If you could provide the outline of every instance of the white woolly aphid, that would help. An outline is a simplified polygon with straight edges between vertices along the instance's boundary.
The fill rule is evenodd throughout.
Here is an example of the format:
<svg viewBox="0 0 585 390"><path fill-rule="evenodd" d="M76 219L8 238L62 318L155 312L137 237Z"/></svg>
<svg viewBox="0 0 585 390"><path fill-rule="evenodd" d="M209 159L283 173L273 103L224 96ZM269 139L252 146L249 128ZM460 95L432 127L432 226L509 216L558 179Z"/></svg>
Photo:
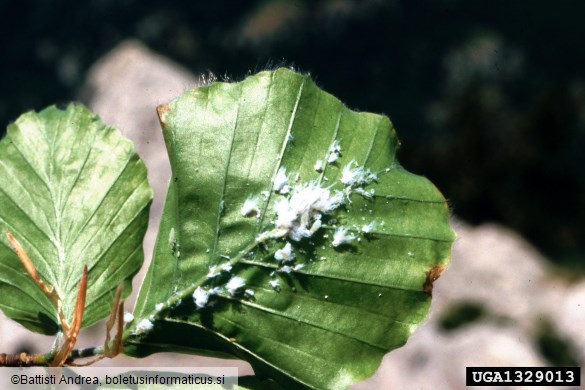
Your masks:
<svg viewBox="0 0 585 390"><path fill-rule="evenodd" d="M246 199L241 209L241 215L245 217L255 216L259 218L260 216L260 210L258 206L258 198L254 197L249 197L251 198Z"/></svg>
<svg viewBox="0 0 585 390"><path fill-rule="evenodd" d="M142 319L137 325L134 331L135 336L136 335L140 335L148 332L153 328L153 324L150 320L146 319Z"/></svg>
<svg viewBox="0 0 585 390"><path fill-rule="evenodd" d="M225 262L227 263L223 263L221 266L222 271L229 272L230 272L233 267L232 266L229 262Z"/></svg>
<svg viewBox="0 0 585 390"><path fill-rule="evenodd" d="M285 265L277 269L276 272L281 273L285 273L289 274L293 271L293 267Z"/></svg>
<svg viewBox="0 0 585 390"><path fill-rule="evenodd" d="M206 274L207 278L213 278L218 276L221 275L221 271L217 265L212 265L214 266L209 267L209 271L207 275Z"/></svg>
<svg viewBox="0 0 585 390"><path fill-rule="evenodd" d="M328 163L333 163L340 157L341 153L341 147L338 140L335 140L331 146L329 150L330 154L328 158Z"/></svg>
<svg viewBox="0 0 585 390"><path fill-rule="evenodd" d="M125 323L129 323L133 321L134 319L134 317L132 313L128 312L124 312L123 318L123 322Z"/></svg>
<svg viewBox="0 0 585 390"><path fill-rule="evenodd" d="M354 159L343 168L342 173L341 181L345 186L352 187L356 187L365 185L377 179L377 175L368 169L364 169L363 167L352 168L356 163Z"/></svg>
<svg viewBox="0 0 585 390"><path fill-rule="evenodd" d="M374 220L367 225L363 225L361 229L361 230L364 234L368 234L372 232L376 225L376 223Z"/></svg>
<svg viewBox="0 0 585 390"><path fill-rule="evenodd" d="M280 287L280 283L279 280L275 280L273 279L269 281L269 285L274 289L278 289Z"/></svg>
<svg viewBox="0 0 585 390"><path fill-rule="evenodd" d="M278 232L277 237L282 237L288 234L289 237L295 241L299 241L305 237L310 237L321 225L321 216L339 207L343 202L343 195L340 191L332 194L330 190L313 182L306 184L302 184L294 187L292 194L289 198L278 199L275 208L277 218L274 223Z"/></svg>
<svg viewBox="0 0 585 390"><path fill-rule="evenodd" d="M274 179L273 187L274 191L281 194L285 194L289 192L290 191L290 187L288 185L288 177L286 174L286 170L284 167L280 167L275 178Z"/></svg>
<svg viewBox="0 0 585 390"><path fill-rule="evenodd" d="M317 160L314 165L314 167L315 171L320 172L324 171L323 170L323 165L324 165L322 160Z"/></svg>
<svg viewBox="0 0 585 390"><path fill-rule="evenodd" d="M226 283L225 287L230 294L230 295L235 296L238 290L244 286L245 282L244 278L236 276L234 276Z"/></svg>
<svg viewBox="0 0 585 390"><path fill-rule="evenodd" d="M277 260L285 262L289 262L295 259L295 255L293 251L291 245L288 241L283 248L279 249L275 252L274 257Z"/></svg>
<svg viewBox="0 0 585 390"><path fill-rule="evenodd" d="M157 303L155 306L155 310L157 311L161 311L162 310L164 306L163 303Z"/></svg>
<svg viewBox="0 0 585 390"><path fill-rule="evenodd" d="M340 227L342 228L339 228L334 232L332 245L335 247L346 244L352 241L357 237L351 234L348 234L348 228Z"/></svg>
<svg viewBox="0 0 585 390"><path fill-rule="evenodd" d="M298 264L294 266L293 269L295 271L297 271L303 269L305 266L305 264Z"/></svg>
<svg viewBox="0 0 585 390"><path fill-rule="evenodd" d="M200 309L204 308L207 304L209 300L210 293L201 287L196 287L198 288L194 291L193 296L194 302L198 309Z"/></svg>

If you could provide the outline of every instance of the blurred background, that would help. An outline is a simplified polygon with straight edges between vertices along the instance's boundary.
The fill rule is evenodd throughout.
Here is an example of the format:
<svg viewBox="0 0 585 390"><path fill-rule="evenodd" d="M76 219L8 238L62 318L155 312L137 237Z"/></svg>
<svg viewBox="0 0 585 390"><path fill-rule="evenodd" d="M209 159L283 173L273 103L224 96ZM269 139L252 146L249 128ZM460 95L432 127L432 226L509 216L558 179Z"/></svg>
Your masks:
<svg viewBox="0 0 585 390"><path fill-rule="evenodd" d="M294 0L204 1L94 0L86 1L0 0L0 11L4 17L0 29L0 133L23 112L78 100L90 105L106 122L129 130L140 115L150 115L146 125L158 132L153 106L167 102L208 73L236 81L251 73L283 65L311 74L318 84L354 109L390 115L403 145L398 158L408 170L428 177L444 193L457 219L452 222L459 233L449 271L436 284L435 316L401 349L388 355L378 380L400 388L399 375L411 380L416 374L432 387L433 383L461 383L461 377L450 382L450 374L475 358L478 365L582 365L585 360L585 164L585 62L585 2L562 0L555 1L383 0ZM142 111L131 111L132 101L147 92L152 95ZM145 64L138 79L129 63ZM125 96L124 88L138 90L137 97ZM431 374L421 374L426 366Z"/></svg>
<svg viewBox="0 0 585 390"><path fill-rule="evenodd" d="M76 99L92 64L125 39L134 38L198 75L210 71L217 75L240 79L250 72L285 64L312 74L320 86L345 102L351 108L389 114L404 145L399 157L405 167L432 180L446 196L457 215L473 224L496 220L520 232L559 265L585 271L585 88L584 1L549 1L379 0L304 0L194 1L100 0L86 1L0 0L3 22L0 26L0 121L2 130L22 112Z"/></svg>

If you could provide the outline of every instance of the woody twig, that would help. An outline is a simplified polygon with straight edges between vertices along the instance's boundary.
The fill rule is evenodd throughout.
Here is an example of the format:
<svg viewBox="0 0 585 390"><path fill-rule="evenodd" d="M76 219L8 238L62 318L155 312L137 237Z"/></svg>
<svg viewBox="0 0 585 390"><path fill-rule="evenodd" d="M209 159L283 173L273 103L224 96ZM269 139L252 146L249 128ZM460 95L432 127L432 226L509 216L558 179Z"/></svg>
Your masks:
<svg viewBox="0 0 585 390"><path fill-rule="evenodd" d="M4 232L13 248L29 275L39 288L56 307L61 326L61 330L65 336L65 340L48 365L53 366L62 366L66 361L76 342L82 322L86 298L88 270L87 265L84 267L80 282L74 313L71 325L68 324L62 306L62 300L53 286L45 284L41 279L36 269L29 256L15 237L9 232ZM36 361L30 357L25 356L21 355L8 355L0 356L0 365L11 365L15 364L20 365L34 365L37 363L48 363L46 362Z"/></svg>
<svg viewBox="0 0 585 390"><path fill-rule="evenodd" d="M88 269L86 264L83 270L79 288L72 322L70 328L65 334L65 339L62 345L55 355L53 360L50 365L52 366L59 367L63 365L67 360L71 351L72 351L77 339L82 322L85 304L87 288L87 283Z"/></svg>

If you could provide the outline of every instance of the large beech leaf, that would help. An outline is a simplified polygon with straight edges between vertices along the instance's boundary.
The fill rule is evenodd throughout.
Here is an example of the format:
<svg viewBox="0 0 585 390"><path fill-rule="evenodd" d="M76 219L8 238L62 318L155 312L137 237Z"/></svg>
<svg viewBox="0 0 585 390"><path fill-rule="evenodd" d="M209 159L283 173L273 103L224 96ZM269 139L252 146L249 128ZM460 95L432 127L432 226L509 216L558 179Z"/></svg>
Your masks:
<svg viewBox="0 0 585 390"><path fill-rule="evenodd" d="M43 283L54 287L61 299L66 320L71 321L83 266L87 265L89 269L85 311L82 326L88 326L105 317L110 312L115 290L121 282L128 282L141 266L143 261L142 241L148 222L148 207L152 197L152 191L147 181L145 166L136 154L133 145L116 130L103 124L98 117L81 106L69 105L66 110L50 107L38 113L32 112L23 115L8 127L7 135L0 143L0 289L0 307L6 315L34 331L47 334L56 333L59 324L57 308L40 290L25 269L9 244L4 232L9 231L20 243L31 259ZM131 285L126 283L125 294L129 293Z"/></svg>
<svg viewBox="0 0 585 390"><path fill-rule="evenodd" d="M433 283L447 264L454 235L448 224L448 209L443 197L427 179L408 173L395 161L397 138L388 117L351 111L307 77L284 68L258 74L238 83L216 83L191 90L159 110L173 172L154 257L138 299L133 321L125 333L125 353L136 356L171 350L217 356L230 355L250 361L257 375L270 377L286 387L341 388L373 374L385 353L402 345L427 314ZM321 215L322 226L314 225L318 217L313 213L308 224L315 229L304 238L277 227L285 219L282 205L309 191L325 191L339 202ZM192 297L194 291L210 293L208 302L202 299L198 306ZM295 258L288 262L276 260L287 256L286 243L290 244ZM234 289L233 276L244 278L245 286ZM284 184L282 167L289 179Z"/></svg>

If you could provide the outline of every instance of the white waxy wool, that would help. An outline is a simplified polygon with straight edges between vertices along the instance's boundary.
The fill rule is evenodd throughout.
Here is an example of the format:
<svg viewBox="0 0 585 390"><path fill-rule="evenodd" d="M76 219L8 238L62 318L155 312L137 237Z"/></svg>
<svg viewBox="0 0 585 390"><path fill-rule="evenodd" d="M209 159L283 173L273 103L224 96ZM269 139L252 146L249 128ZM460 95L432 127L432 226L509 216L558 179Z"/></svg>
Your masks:
<svg viewBox="0 0 585 390"><path fill-rule="evenodd" d="M305 266L305 264L298 264L294 266L293 269L295 271L297 271L303 269Z"/></svg>
<svg viewBox="0 0 585 390"><path fill-rule="evenodd" d="M274 223L279 232L278 237L282 237L288 234L290 238L295 241L299 241L303 238L312 236L317 229L321 226L320 222L315 224L315 222L321 219L322 214L325 214L339 207L343 202L344 198L343 193L336 191L333 195L328 188L323 188L315 182L311 182L295 186L289 198L283 198L278 200L275 206L277 218Z"/></svg>
<svg viewBox="0 0 585 390"><path fill-rule="evenodd" d="M245 281L242 277L234 276L226 283L225 287L229 293L233 296L236 295L237 291L245 285Z"/></svg>
<svg viewBox="0 0 585 390"><path fill-rule="evenodd" d="M246 296L253 297L255 295L254 291L251 289L246 289L244 292Z"/></svg>
<svg viewBox="0 0 585 390"><path fill-rule="evenodd" d="M361 229L362 232L366 234L368 234L372 232L376 225L375 221L373 221L367 225L363 225Z"/></svg>
<svg viewBox="0 0 585 390"><path fill-rule="evenodd" d="M341 227L343 228L338 228L335 232L333 236L333 241L332 243L333 247L337 247L348 243L352 241L356 238L353 234L348 234L348 230L349 229Z"/></svg>
<svg viewBox="0 0 585 390"><path fill-rule="evenodd" d="M334 152L341 153L341 146L339 140L336 139L330 147L330 152Z"/></svg>
<svg viewBox="0 0 585 390"><path fill-rule="evenodd" d="M214 265L210 267L209 266L209 271L207 275L207 278L213 278L219 276L221 273L221 271L218 266Z"/></svg>
<svg viewBox="0 0 585 390"><path fill-rule="evenodd" d="M333 163L340 157L341 153L341 148L340 144L338 140L335 140L331 146L330 145L329 152L330 152L327 163Z"/></svg>
<svg viewBox="0 0 585 390"><path fill-rule="evenodd" d="M274 257L277 260L285 262L289 262L296 258L291 245L288 241L283 248L279 249L275 252Z"/></svg>
<svg viewBox="0 0 585 390"><path fill-rule="evenodd" d="M210 296L209 292L204 289L201 287L196 287L198 288L194 291L193 296L194 302L198 309L204 308L207 304L209 300L209 296Z"/></svg>
<svg viewBox="0 0 585 390"><path fill-rule="evenodd" d="M134 317L132 313L128 312L124 312L123 321L125 323L129 323L133 321L134 319Z"/></svg>
<svg viewBox="0 0 585 390"><path fill-rule="evenodd" d="M162 310L164 306L163 303L159 303L155 305L155 309L156 311L160 311Z"/></svg>
<svg viewBox="0 0 585 390"><path fill-rule="evenodd" d="M134 329L134 334L136 335L140 335L148 332L153 328L153 324L150 320L146 319L142 319L137 325L135 331Z"/></svg>
<svg viewBox="0 0 585 390"><path fill-rule="evenodd" d="M277 280L273 279L269 281L269 285L274 289L276 289L280 287L280 283L279 280Z"/></svg>
<svg viewBox="0 0 585 390"><path fill-rule="evenodd" d="M221 265L221 269L226 272L230 272L232 268L232 265L229 263L224 263Z"/></svg>
<svg viewBox="0 0 585 390"><path fill-rule="evenodd" d="M258 202L259 202L258 198L254 197L249 197L244 203L241 209L241 215L245 217L249 217L254 216L259 217L260 215L260 210L258 206Z"/></svg>
<svg viewBox="0 0 585 390"><path fill-rule="evenodd" d="M280 167L274 180L273 187L274 191L281 194L285 194L289 192L290 191L290 187L288 185L288 177L286 173L286 169L284 167Z"/></svg>
<svg viewBox="0 0 585 390"><path fill-rule="evenodd" d="M331 164L335 162L340 157L339 153L334 152L329 155L327 162Z"/></svg>
<svg viewBox="0 0 585 390"><path fill-rule="evenodd" d="M291 267L286 265L277 269L276 272L282 273L286 273L289 274L293 271L293 267Z"/></svg>
<svg viewBox="0 0 585 390"><path fill-rule="evenodd" d="M294 222L298 217L296 210L292 209L288 199L282 198L277 201L275 206L275 210L277 215L277 219L275 225L280 228L289 229L293 227Z"/></svg>
<svg viewBox="0 0 585 390"><path fill-rule="evenodd" d="M343 168L342 173L341 181L345 186L352 187L356 187L365 185L377 179L377 175L369 170L362 167L352 168L352 166L357 164L354 159Z"/></svg>
<svg viewBox="0 0 585 390"><path fill-rule="evenodd" d="M315 171L320 172L324 171L323 170L323 165L324 165L322 160L317 160L314 165L314 167Z"/></svg>

